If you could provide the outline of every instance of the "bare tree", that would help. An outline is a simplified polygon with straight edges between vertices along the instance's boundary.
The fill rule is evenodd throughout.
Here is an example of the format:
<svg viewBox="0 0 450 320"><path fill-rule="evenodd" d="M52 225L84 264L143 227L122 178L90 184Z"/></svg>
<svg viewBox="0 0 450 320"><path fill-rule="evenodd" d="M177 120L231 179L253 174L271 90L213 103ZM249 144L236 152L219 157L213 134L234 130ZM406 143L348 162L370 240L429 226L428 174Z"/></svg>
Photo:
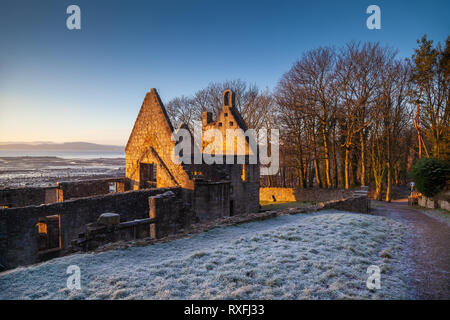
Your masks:
<svg viewBox="0 0 450 320"><path fill-rule="evenodd" d="M183 122L191 128L193 127L193 121L201 119L201 113L205 111L212 112L217 117L222 107L222 94L224 90L229 89L234 90L236 107L237 108L250 128L257 129L271 125L271 115L276 113L274 98L268 90L262 92L254 85L248 85L245 81L239 80L226 81L221 83L210 83L207 87L196 92L193 96L176 98L172 99L167 105L169 115L176 126Z"/></svg>
<svg viewBox="0 0 450 320"><path fill-rule="evenodd" d="M171 120L172 124L175 128L179 127L183 122L191 128L192 128L192 123L196 120L201 119L201 113L195 104L193 99L183 96L182 97L173 99L166 104L166 110Z"/></svg>
<svg viewBox="0 0 450 320"><path fill-rule="evenodd" d="M340 114L343 118L343 125L345 140L341 146L345 149L344 170L345 170L344 183L346 189L349 189L349 174L350 156L351 148L354 147L354 139L359 136L360 151L361 181L361 185L365 185L366 170L365 143L365 130L373 122L372 113L373 106L376 99L376 91L380 74L380 69L384 55L388 54L392 54L390 48L381 48L378 43L369 43L361 45L358 43L351 43L342 50L337 63L336 74L339 87L338 93L340 98L341 110Z"/></svg>
<svg viewBox="0 0 450 320"><path fill-rule="evenodd" d="M386 170L386 201L390 203L391 197L391 192L393 169L401 158L402 155L398 152L400 148L397 147L401 140L402 134L408 127L411 114L407 102L407 98L409 87L410 68L406 63L399 61L394 61L392 56L387 56L382 68L383 72L380 76L379 100L380 114L379 121L380 119L384 128L383 133L385 153L384 158Z"/></svg>

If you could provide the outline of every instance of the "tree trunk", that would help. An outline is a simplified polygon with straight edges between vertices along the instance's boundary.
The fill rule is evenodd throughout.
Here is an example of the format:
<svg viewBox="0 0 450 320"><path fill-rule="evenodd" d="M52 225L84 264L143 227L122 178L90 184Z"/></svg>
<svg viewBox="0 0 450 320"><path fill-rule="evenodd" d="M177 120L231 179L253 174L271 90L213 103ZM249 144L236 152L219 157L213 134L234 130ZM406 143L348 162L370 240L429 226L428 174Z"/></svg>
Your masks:
<svg viewBox="0 0 450 320"><path fill-rule="evenodd" d="M374 176L376 191L375 189L374 199L377 200L382 200L382 186L384 171L383 173L384 168L380 168L380 157L379 152L376 157L375 155L375 145L376 141L374 140L372 143L371 156L372 164L373 176Z"/></svg>
<svg viewBox="0 0 450 320"><path fill-rule="evenodd" d="M420 130L419 125L420 107L417 99L416 104L416 116L414 121L414 125L417 133L418 141L418 149L419 159L423 158L422 157L422 139ZM419 95L419 98L422 94L422 88Z"/></svg>
<svg viewBox="0 0 450 320"><path fill-rule="evenodd" d="M312 188L313 187L314 177L314 168L310 166L309 171L309 188Z"/></svg>
<svg viewBox="0 0 450 320"><path fill-rule="evenodd" d="M365 143L364 139L363 130L361 130L360 133L360 137L361 155L361 186L365 186L366 185L365 178L366 171L365 162Z"/></svg>
<svg viewBox="0 0 450 320"><path fill-rule="evenodd" d="M345 148L340 147L338 150L339 150L340 163L339 170L339 182L338 186L342 188L346 187L345 186Z"/></svg>
<svg viewBox="0 0 450 320"><path fill-rule="evenodd" d="M386 196L385 201L387 202L391 202L391 187L392 183L391 179L391 171L392 171L390 167L390 163L388 160L387 165L387 181Z"/></svg>
<svg viewBox="0 0 450 320"><path fill-rule="evenodd" d="M325 126L326 125L322 124L322 133L324 148L325 167L326 187L329 188L331 187L330 172L329 157L329 153L327 139L325 128Z"/></svg>
<svg viewBox="0 0 450 320"><path fill-rule="evenodd" d="M400 167L400 166L398 163L396 166L395 164L394 171L394 183L395 185L399 185L400 181L399 183Z"/></svg>
<svg viewBox="0 0 450 320"><path fill-rule="evenodd" d="M314 166L316 182L319 187L321 186L321 181L319 171L319 166L318 162L316 158L314 158L313 163L314 161Z"/></svg>
<svg viewBox="0 0 450 320"><path fill-rule="evenodd" d="M298 154L297 159L298 167L297 167L299 178L299 186L301 189L305 188L305 177L304 173L303 154L301 146L298 150Z"/></svg>
<svg viewBox="0 0 450 320"><path fill-rule="evenodd" d="M392 179L391 174L392 176L391 159L391 148L390 133L388 130L387 137L387 147L386 145L387 151L387 164L386 162L387 170L387 181L386 196L385 201L387 202L391 202L391 191Z"/></svg>
<svg viewBox="0 0 450 320"><path fill-rule="evenodd" d="M382 199L382 185L381 181L378 181L374 184L376 184L376 188L374 196L374 199L377 200L381 201Z"/></svg>
<svg viewBox="0 0 450 320"><path fill-rule="evenodd" d="M357 185L357 172L358 166L356 154L355 152L351 152L349 167L350 173L350 187L353 188Z"/></svg>
<svg viewBox="0 0 450 320"><path fill-rule="evenodd" d="M317 158L317 154L316 143L314 133L312 135L312 142L314 150L314 155L313 153L314 158L313 160L315 173L316 181L316 182L319 187L321 186L320 171L319 164Z"/></svg>
<svg viewBox="0 0 450 320"><path fill-rule="evenodd" d="M349 148L347 147L345 147L345 161L344 165L345 177L344 185L345 189L349 189Z"/></svg>
<svg viewBox="0 0 450 320"><path fill-rule="evenodd" d="M336 151L336 147L337 146L333 145L333 187L336 188L338 187L338 171L337 160Z"/></svg>

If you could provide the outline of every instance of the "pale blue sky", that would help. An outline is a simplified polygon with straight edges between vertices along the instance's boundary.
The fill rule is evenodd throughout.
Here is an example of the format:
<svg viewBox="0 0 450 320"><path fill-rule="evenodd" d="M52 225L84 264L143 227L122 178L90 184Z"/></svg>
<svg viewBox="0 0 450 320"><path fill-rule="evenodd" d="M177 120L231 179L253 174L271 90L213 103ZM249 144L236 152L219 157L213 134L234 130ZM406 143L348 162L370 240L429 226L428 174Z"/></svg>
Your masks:
<svg viewBox="0 0 450 320"><path fill-rule="evenodd" d="M340 46L350 41L377 41L397 48L401 57L411 56L417 39L426 33L431 40L444 41L450 30L450 1L320 1L260 1L246 0L234 1L194 0L180 1L164 0L156 1L56 0L27 1L19 0L1 0L0 5L0 141L83 141L125 145L145 94L152 87L157 88L164 103L178 95L189 95L204 87L210 82L239 78L272 90L281 76L304 51L321 46ZM81 7L81 30L71 31L66 28L66 7L75 3ZM381 30L367 30L365 9L373 3L381 7Z"/></svg>

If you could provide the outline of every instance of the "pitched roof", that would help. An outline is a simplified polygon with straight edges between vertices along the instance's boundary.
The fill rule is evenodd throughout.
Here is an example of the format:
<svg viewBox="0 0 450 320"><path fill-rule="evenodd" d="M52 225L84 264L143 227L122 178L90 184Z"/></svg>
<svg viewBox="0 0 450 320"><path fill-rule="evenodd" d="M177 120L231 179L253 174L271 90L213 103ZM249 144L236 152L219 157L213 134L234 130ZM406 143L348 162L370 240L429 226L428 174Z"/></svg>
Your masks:
<svg viewBox="0 0 450 320"><path fill-rule="evenodd" d="M155 88L151 88L150 92L147 93L145 97L137 117L127 143L125 150L128 150L129 147L134 138L137 134L138 128L141 123L145 121L149 121L150 118L152 118L152 114L161 112L166 121L166 125L172 133L174 130L165 108ZM159 125L164 125L164 123L160 123Z"/></svg>
<svg viewBox="0 0 450 320"><path fill-rule="evenodd" d="M229 109L236 121L238 125L241 129L245 131L248 129L247 125L242 117L240 113L235 106L231 107Z"/></svg>

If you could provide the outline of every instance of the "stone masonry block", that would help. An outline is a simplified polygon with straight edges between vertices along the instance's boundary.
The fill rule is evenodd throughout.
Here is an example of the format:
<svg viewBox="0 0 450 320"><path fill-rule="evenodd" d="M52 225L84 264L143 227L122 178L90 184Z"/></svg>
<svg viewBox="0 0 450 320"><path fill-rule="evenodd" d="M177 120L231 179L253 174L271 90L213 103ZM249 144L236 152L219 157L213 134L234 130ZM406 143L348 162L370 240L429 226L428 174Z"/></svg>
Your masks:
<svg viewBox="0 0 450 320"><path fill-rule="evenodd" d="M115 213L104 213L100 215L97 221L98 224L110 226L113 225L118 225L120 222L120 215Z"/></svg>

